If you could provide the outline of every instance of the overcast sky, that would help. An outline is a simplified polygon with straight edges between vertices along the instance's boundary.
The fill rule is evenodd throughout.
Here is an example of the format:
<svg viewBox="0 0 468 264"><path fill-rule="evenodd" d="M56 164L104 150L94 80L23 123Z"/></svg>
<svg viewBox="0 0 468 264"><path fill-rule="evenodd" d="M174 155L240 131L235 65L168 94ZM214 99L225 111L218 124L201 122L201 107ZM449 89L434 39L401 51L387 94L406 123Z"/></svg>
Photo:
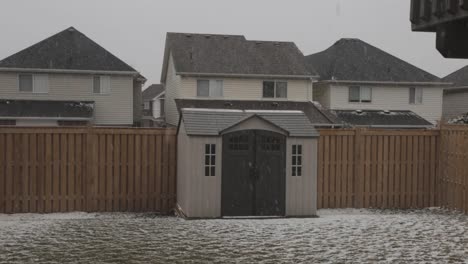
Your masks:
<svg viewBox="0 0 468 264"><path fill-rule="evenodd" d="M218 33L223 34L241 34L252 40L294 41L306 55L324 50L341 38L359 38L438 76L444 76L466 65L468 61L444 59L435 49L435 34L411 32L409 18L409 0L238 0L234 1L220 0L174 0L168 1L148 0L2 0L0 23L1 37L0 58L6 57L54 34L68 27L73 26L135 68L148 78L148 84L159 83L166 32Z"/></svg>

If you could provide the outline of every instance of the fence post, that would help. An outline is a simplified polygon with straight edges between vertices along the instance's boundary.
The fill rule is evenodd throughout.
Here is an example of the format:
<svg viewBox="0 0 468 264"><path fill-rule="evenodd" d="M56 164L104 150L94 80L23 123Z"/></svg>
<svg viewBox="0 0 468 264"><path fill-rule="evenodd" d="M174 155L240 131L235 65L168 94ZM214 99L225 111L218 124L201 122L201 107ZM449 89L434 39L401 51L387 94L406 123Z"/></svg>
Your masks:
<svg viewBox="0 0 468 264"><path fill-rule="evenodd" d="M355 197L355 202L354 207L359 208L363 208L363 179L364 170L363 166L362 147L363 140L362 139L362 129L357 127L355 131L354 160L355 167L354 170L354 175L355 183L354 187Z"/></svg>
<svg viewBox="0 0 468 264"><path fill-rule="evenodd" d="M95 201L96 203L95 196L95 190L94 190L96 182L96 169L97 163L95 160L97 157L96 153L97 147L96 149L97 144L95 135L94 130L91 126L87 129L86 140L86 172L85 189L84 193L86 206L85 207L86 212L92 212L96 210Z"/></svg>

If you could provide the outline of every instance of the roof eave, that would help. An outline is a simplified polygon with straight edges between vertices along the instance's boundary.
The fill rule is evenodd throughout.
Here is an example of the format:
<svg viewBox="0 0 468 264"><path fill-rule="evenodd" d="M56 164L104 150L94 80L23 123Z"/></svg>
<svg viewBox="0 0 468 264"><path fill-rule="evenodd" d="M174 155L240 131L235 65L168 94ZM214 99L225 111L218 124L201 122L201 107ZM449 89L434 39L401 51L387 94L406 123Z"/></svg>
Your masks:
<svg viewBox="0 0 468 264"><path fill-rule="evenodd" d="M454 83L440 82L405 82L383 81L364 81L342 80L321 80L323 81L319 81L319 83L330 84L373 84L386 85L407 86L452 86L453 84Z"/></svg>
<svg viewBox="0 0 468 264"><path fill-rule="evenodd" d="M319 76L317 75L289 75L261 74L253 74L231 73L205 73L185 72L177 72L176 74L181 76L192 77L231 77L252 78L271 78L292 79L303 79L307 80L314 79L314 80L319 78Z"/></svg>
<svg viewBox="0 0 468 264"><path fill-rule="evenodd" d="M135 71L116 71L94 70L85 70L63 69L51 69L29 68L10 68L0 67L0 72L13 72L36 73L57 73L80 74L92 74L115 75L127 75L137 77L141 76L139 72ZM146 81L144 77L142 78Z"/></svg>

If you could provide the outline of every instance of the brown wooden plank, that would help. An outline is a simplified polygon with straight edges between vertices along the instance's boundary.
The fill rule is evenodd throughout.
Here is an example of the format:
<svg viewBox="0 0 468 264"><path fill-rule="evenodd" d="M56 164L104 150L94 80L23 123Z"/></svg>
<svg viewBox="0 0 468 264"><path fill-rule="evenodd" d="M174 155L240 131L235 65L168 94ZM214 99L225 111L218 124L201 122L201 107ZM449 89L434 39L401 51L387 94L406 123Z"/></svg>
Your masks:
<svg viewBox="0 0 468 264"><path fill-rule="evenodd" d="M394 207L392 208L398 208L396 209L402 208L402 204L401 185L401 180L402 162L401 151L402 141L401 143L402 137L400 136L396 136L395 139L395 143L394 174Z"/></svg>
<svg viewBox="0 0 468 264"><path fill-rule="evenodd" d="M170 151L169 166L170 164L169 171L170 180L169 185L169 196L170 200L169 209L170 210L172 211L175 207L176 199L176 180L177 156L176 137L171 135L170 138L170 144L169 149Z"/></svg>
<svg viewBox="0 0 468 264"><path fill-rule="evenodd" d="M122 211L122 207L121 200L122 194L120 190L121 182L121 167L120 158L121 146L120 142L121 138L121 135L117 134L114 135L113 150L113 175L112 173L113 181L113 210L117 212L121 212Z"/></svg>
<svg viewBox="0 0 468 264"><path fill-rule="evenodd" d="M418 194L417 196L418 190L418 184L419 164L419 157L420 151L419 140L418 136L413 136L413 157L412 162L413 160L412 167L413 171L412 172L412 181L411 186L412 184L411 193L411 201L412 199L411 206L413 208L418 208Z"/></svg>
<svg viewBox="0 0 468 264"><path fill-rule="evenodd" d="M324 142L325 140L324 151L325 149L324 156L324 181L323 186L324 184L323 193L323 208L331 208L330 205L329 201L330 191L330 186L329 182L330 176L329 172L330 170L330 136L325 136Z"/></svg>
<svg viewBox="0 0 468 264"><path fill-rule="evenodd" d="M36 181L37 205L37 213L44 213L45 209L45 198L46 200L45 187L46 182L45 179L45 172L46 168L45 157L46 152L45 139L46 134L38 134L37 139L37 147L38 145L37 154L37 177Z"/></svg>
<svg viewBox="0 0 468 264"><path fill-rule="evenodd" d="M53 134L53 152L52 150L53 158L53 178L52 176L53 184L53 190L52 203L53 203L52 207L52 211L55 212L59 212L60 210L60 183L61 179L60 168L60 134Z"/></svg>
<svg viewBox="0 0 468 264"><path fill-rule="evenodd" d="M6 137L6 159L5 157L6 162L6 166L5 170L6 172L5 177L6 175L5 184L5 192L6 196L5 201L5 213L12 213L14 209L13 208L13 201L14 197L13 186L13 162L14 144L13 137L11 134L7 134Z"/></svg>
<svg viewBox="0 0 468 264"><path fill-rule="evenodd" d="M120 135L121 139L121 145L120 143L121 149L120 155L121 171L121 187L120 192L122 196L121 205L121 210L124 212L128 210L128 197L129 193L128 188L129 183L128 182L128 160L127 151L128 144L127 139L128 135Z"/></svg>
<svg viewBox="0 0 468 264"><path fill-rule="evenodd" d="M61 134L60 141L60 178L61 182L60 187L60 212L67 212L68 208L67 207L67 203L68 191L67 193L68 180L69 180L67 172L67 159L68 153L67 134Z"/></svg>
<svg viewBox="0 0 468 264"><path fill-rule="evenodd" d="M75 211L85 211L83 206L84 202L83 172L84 168L83 166L84 158L83 153L86 153L86 144L83 143L83 135L80 134L75 136L75 181L74 192L76 196L75 201Z"/></svg>
<svg viewBox="0 0 468 264"><path fill-rule="evenodd" d="M148 208L148 193L149 195L148 188L148 157L149 153L148 152L148 135L143 135L141 138L141 159L140 157L141 163L141 197L142 195L141 202L141 207L140 211L146 212L149 211Z"/></svg>
<svg viewBox="0 0 468 264"><path fill-rule="evenodd" d="M106 154L107 156L106 145L106 135L100 134L101 135L96 135L98 136L99 146L99 155L98 153L99 161L98 163L99 165L98 180L99 184L96 197L97 197L98 205L98 211L103 212L107 211L106 210L107 195L106 189L107 185L106 184L107 177L106 172L107 161Z"/></svg>
<svg viewBox="0 0 468 264"><path fill-rule="evenodd" d="M75 203L76 195L75 188L76 184L75 173L75 138L76 134L68 134L67 137L67 145L68 143L67 152L67 180L68 178L67 185L67 212L71 212L75 211Z"/></svg>
<svg viewBox="0 0 468 264"><path fill-rule="evenodd" d="M372 141L371 140L371 136L362 136L365 140L365 166L364 187L363 197L364 203L364 208L368 208L371 206L370 201L371 181L370 183L372 173L371 164L372 155L371 150L371 145Z"/></svg>
<svg viewBox="0 0 468 264"><path fill-rule="evenodd" d="M383 154L382 175L382 180L381 184L382 188L381 202L381 206L384 210L385 209L389 208L389 181L388 177L389 169L389 156L390 152L389 145L389 140L390 136L384 136L383 139Z"/></svg>
<svg viewBox="0 0 468 264"><path fill-rule="evenodd" d="M340 207L343 208L347 208L348 203L349 195L347 188L348 178L351 176L349 175L348 174L349 161L348 152L348 136L342 136L342 162L340 176L340 188L341 196Z"/></svg>
<svg viewBox="0 0 468 264"><path fill-rule="evenodd" d="M395 180L396 176L395 169L395 141L396 137L395 136L391 136L388 140L389 140L389 146L388 167L388 190L387 188L388 194L388 208L391 209L395 208Z"/></svg>
<svg viewBox="0 0 468 264"><path fill-rule="evenodd" d="M141 167L142 163L141 162L141 153L142 145L141 136L142 135L139 134L135 135L135 151L134 162L135 166L134 169L135 197L135 208L134 208L136 212L140 212L142 207L142 184Z"/></svg>
<svg viewBox="0 0 468 264"><path fill-rule="evenodd" d="M348 152L347 156L348 158L347 163L348 161L347 182L347 186L346 190L348 194L347 201L347 208L351 208L354 206L360 207L357 204L356 198L357 188L357 183L355 175L355 171L356 171L355 167L358 166L358 162L357 157L354 157L355 149L356 147L357 151L355 152L359 152L361 146L356 146L354 142L355 142L355 137L353 136L347 136L348 138Z"/></svg>
<svg viewBox="0 0 468 264"><path fill-rule="evenodd" d="M105 211L108 212L112 212L114 211L113 204L113 183L114 179L113 174L113 136L115 136L111 134L107 134L106 137L106 164L105 169L106 185L105 190L106 188L105 196L106 202Z"/></svg>
<svg viewBox="0 0 468 264"><path fill-rule="evenodd" d="M168 195L169 189L168 191L169 183L169 155L166 154L169 152L169 141L168 136L164 136L163 139L163 163L162 184L162 200L163 198L162 211L165 213L167 213L169 209L169 205L167 197Z"/></svg>
<svg viewBox="0 0 468 264"><path fill-rule="evenodd" d="M163 151L162 140L162 136L158 135L157 137L156 135L156 174L155 187L156 191L155 195L157 199L156 204L156 210L161 212L162 210L162 173Z"/></svg>
<svg viewBox="0 0 468 264"><path fill-rule="evenodd" d="M342 153L341 147L342 143L341 140L341 136L335 136L333 141L334 145L333 147L332 145L332 156L333 164L332 168L330 172L331 179L331 183L330 185L333 191L333 196L332 200L333 202L333 208L341 208L340 200L341 201L340 191L339 186L340 188L340 182L339 175L341 171L341 165L342 161L341 157Z"/></svg>
<svg viewBox="0 0 468 264"><path fill-rule="evenodd" d="M321 136L318 140L317 168L317 196L317 208L322 210L323 206L323 180L324 166L323 162L324 162L323 158L324 152L324 147L323 136Z"/></svg>
<svg viewBox="0 0 468 264"><path fill-rule="evenodd" d="M0 214L3 214L7 212L5 212L6 206L6 176L7 178L6 171L6 154L7 148L5 140L6 140L6 135L4 134L0 134Z"/></svg>
<svg viewBox="0 0 468 264"><path fill-rule="evenodd" d="M148 170L148 209L153 212L157 211L155 205L156 201L155 196L154 196L156 192L155 187L155 181L156 173L155 169L156 159L155 151L156 153L155 142L155 135L154 137L153 135L149 137L148 142L148 161L149 165Z"/></svg>
<svg viewBox="0 0 468 264"><path fill-rule="evenodd" d="M133 212L135 209L135 155L135 136L133 135L128 135L128 211Z"/></svg>
<svg viewBox="0 0 468 264"><path fill-rule="evenodd" d="M400 185L400 208L403 209L409 208L407 189L406 187L407 185L407 173L409 166L410 168L409 163L407 158L408 152L408 145L412 145L408 143L408 138L410 137L402 136L401 139L401 154Z"/></svg>

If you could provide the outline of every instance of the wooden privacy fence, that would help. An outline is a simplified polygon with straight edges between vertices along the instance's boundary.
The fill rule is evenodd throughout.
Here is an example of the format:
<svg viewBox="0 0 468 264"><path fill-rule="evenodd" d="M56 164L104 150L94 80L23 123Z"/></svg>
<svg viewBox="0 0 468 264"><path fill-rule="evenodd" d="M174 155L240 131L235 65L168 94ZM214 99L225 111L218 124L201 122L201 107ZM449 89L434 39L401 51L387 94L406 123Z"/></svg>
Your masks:
<svg viewBox="0 0 468 264"><path fill-rule="evenodd" d="M123 212L127 211L134 212L166 212L174 207L176 191L176 133L174 129L64 128L0 128L0 213L41 213L78 211L95 212Z"/></svg>
<svg viewBox="0 0 468 264"><path fill-rule="evenodd" d="M405 131L352 129L354 130L320 130L321 136L319 140L318 167L318 208L392 208L399 209L432 207L438 204L437 190L438 182L439 130L423 130Z"/></svg>
<svg viewBox="0 0 468 264"><path fill-rule="evenodd" d="M441 139L440 180L441 195L440 200L441 205L447 208L461 210L468 214L468 130L467 126L443 126L441 129Z"/></svg>

